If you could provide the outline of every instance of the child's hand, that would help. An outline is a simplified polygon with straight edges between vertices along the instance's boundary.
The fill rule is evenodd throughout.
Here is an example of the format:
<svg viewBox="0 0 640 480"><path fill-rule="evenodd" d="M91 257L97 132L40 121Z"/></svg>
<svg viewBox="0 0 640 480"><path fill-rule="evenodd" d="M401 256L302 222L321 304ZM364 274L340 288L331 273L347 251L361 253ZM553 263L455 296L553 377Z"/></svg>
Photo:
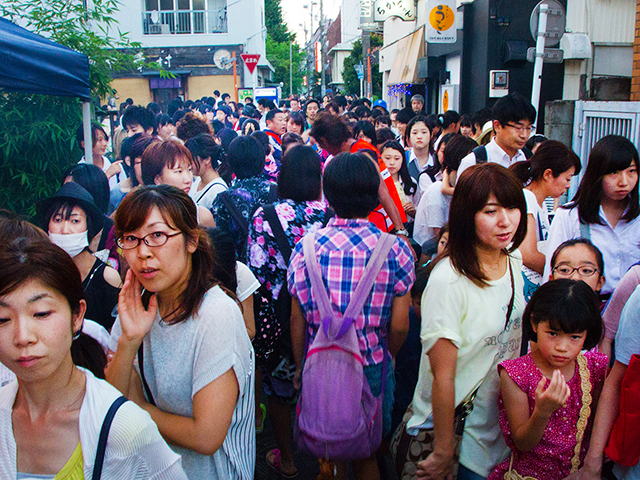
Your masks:
<svg viewBox="0 0 640 480"><path fill-rule="evenodd" d="M544 388L546 381L544 375L538 384L535 393L535 399L536 403L535 407L540 413L550 417L554 412L565 404L570 395L570 390L563 376L559 370L554 370L550 383L546 390Z"/></svg>

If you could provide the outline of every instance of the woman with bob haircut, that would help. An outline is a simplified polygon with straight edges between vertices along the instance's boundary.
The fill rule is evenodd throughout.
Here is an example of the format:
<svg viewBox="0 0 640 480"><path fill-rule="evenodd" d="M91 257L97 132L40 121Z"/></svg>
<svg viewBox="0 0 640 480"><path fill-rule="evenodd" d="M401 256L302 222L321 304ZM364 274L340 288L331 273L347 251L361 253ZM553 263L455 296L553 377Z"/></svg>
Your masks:
<svg viewBox="0 0 640 480"><path fill-rule="evenodd" d="M552 252L562 243L567 240L580 237L589 239L603 253L605 268L604 275L606 279L601 295L610 295L629 268L640 259L640 206L638 188L638 176L639 158L637 150L631 141L624 137L616 135L608 135L599 140L591 150L585 172L572 202L557 211L549 233L547 251ZM548 257L543 277L548 279L551 272L550 261Z"/></svg>
<svg viewBox="0 0 640 480"><path fill-rule="evenodd" d="M112 356L106 372L107 380L151 415L163 436L182 457L184 470L191 479L253 479L255 461L254 402L254 356L241 313L235 300L217 285L213 249L207 233L198 226L195 205L187 194L174 187L162 185L141 188L126 196L115 215L118 242L130 267L119 301L119 315L113 328L109 349Z"/></svg>
<svg viewBox="0 0 640 480"><path fill-rule="evenodd" d="M509 452L499 428L497 399L499 388L498 363L518 356L522 337L521 319L524 308L522 268L522 259L517 249L526 236L526 206L521 183L513 173L494 162L471 167L458 178L450 209L448 245L444 255L434 268L422 298L422 319L421 338L423 349L419 377L412 404L391 441L400 478L426 478L445 478L453 472L455 460L459 456L458 479L486 478L496 464L505 459ZM461 411L471 403L474 407L464 422L461 418ZM456 432L464 429L461 441Z"/></svg>
<svg viewBox="0 0 640 480"><path fill-rule="evenodd" d="M92 478L100 431L108 411L121 393L104 381L97 378L87 370L74 366L71 348L82 328L86 304L80 274L69 255L50 242L18 238L0 247L0 257L3 267L0 279L0 361L16 375L17 381L0 388L0 477L9 479L22 478L54 478L77 479ZM132 402L125 402L117 411L108 435L101 478L149 479L186 479L179 456L168 447L149 415Z"/></svg>
<svg viewBox="0 0 640 480"><path fill-rule="evenodd" d="M525 282L525 298L528 300L533 292L542 282L547 252L545 246L549 235L550 223L547 209L544 203L546 198L550 197L556 199L565 193L570 186L571 178L580 172L581 166L578 156L561 142L553 140L549 140L542 143L531 158L526 161L517 162L509 167L520 179L524 186L524 193L527 204L527 235L520 248L523 257Z"/></svg>
<svg viewBox="0 0 640 480"><path fill-rule="evenodd" d="M325 220L326 204L321 201L322 170L320 158L311 146L294 145L283 156L278 182L278 195L280 200L270 207L279 222L286 239L289 251L284 254L275 234L270 218L263 207L258 208L254 215L249 231L249 265L262 285L266 286L272 294L274 302L281 303L285 299L288 304L285 308L290 308L290 298L287 291L286 278L289 254L306 233L315 231L322 227ZM292 475L297 473L294 462L291 437L291 408L297 397L292 378L283 379L281 375L272 375L272 370L262 368L262 377L265 391L269 397L268 409L278 448L267 453L267 462L286 475ZM281 358L271 363L278 364L277 372L288 371L293 374L295 366L290 344L285 337L280 349L276 349ZM289 325L282 325L284 332L289 332Z"/></svg>
<svg viewBox="0 0 640 480"><path fill-rule="evenodd" d="M141 158L141 176L144 185L169 185L180 189L188 195L193 184L193 169L198 170L200 166L193 158L189 149L178 141L168 140L166 141L157 141L149 145L144 151ZM203 206L197 206L198 222L202 227L216 227L211 212Z"/></svg>

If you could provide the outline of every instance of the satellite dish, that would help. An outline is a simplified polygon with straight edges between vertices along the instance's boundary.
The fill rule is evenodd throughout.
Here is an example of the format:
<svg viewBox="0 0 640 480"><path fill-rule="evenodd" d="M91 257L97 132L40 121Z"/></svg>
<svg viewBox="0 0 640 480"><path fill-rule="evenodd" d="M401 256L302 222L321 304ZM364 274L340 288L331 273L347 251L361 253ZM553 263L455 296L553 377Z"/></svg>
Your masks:
<svg viewBox="0 0 640 480"><path fill-rule="evenodd" d="M227 70L231 68L232 64L231 57L231 55L229 51L225 49L219 49L215 51L213 56L213 60L216 67L223 70Z"/></svg>

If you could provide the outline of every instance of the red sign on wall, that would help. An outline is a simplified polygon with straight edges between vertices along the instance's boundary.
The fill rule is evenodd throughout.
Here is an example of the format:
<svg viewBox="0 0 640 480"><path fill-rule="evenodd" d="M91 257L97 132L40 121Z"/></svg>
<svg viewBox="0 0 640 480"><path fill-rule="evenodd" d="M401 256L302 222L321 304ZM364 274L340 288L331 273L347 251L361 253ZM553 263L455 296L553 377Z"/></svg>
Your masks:
<svg viewBox="0 0 640 480"><path fill-rule="evenodd" d="M241 54L241 57L245 64L251 74L253 74L254 71L258 63L260 56L259 54Z"/></svg>

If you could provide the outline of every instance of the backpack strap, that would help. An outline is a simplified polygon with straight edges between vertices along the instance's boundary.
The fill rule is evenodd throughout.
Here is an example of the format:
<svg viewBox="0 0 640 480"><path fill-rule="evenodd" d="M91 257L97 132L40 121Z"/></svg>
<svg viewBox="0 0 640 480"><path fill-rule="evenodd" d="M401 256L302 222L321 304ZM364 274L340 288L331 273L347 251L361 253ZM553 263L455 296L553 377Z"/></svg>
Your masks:
<svg viewBox="0 0 640 480"><path fill-rule="evenodd" d="M585 239L590 240L591 240L590 229L589 224L581 222L580 220L580 236Z"/></svg>
<svg viewBox="0 0 640 480"><path fill-rule="evenodd" d="M279 218L275 209L275 204L267 205L262 207L266 218L270 226L276 241L276 242L286 264L288 265L289 263L292 250Z"/></svg>
<svg viewBox="0 0 640 480"><path fill-rule="evenodd" d="M226 192L221 192L218 196L229 212L236 223L243 232L245 236L248 236L248 223L240 211L237 207L233 202L228 191L224 191Z"/></svg>
<svg viewBox="0 0 640 480"><path fill-rule="evenodd" d="M305 261L308 269L313 291L318 295L316 299L322 320L322 326L328 338L339 338L345 334L360 313L377 276L395 241L395 237L388 234L382 233L360 280L343 315L344 319L336 335L330 335L330 327L335 316L327 291L323 284L321 271L315 253L314 241L316 236L312 234L304 237L303 242Z"/></svg>
<svg viewBox="0 0 640 480"><path fill-rule="evenodd" d="M93 469L92 480L98 480L101 478L107 442L110 428L117 411L127 400L124 396L121 396L115 400L110 407L104 419L100 432L96 455Z"/></svg>
<svg viewBox="0 0 640 480"><path fill-rule="evenodd" d="M480 145L472 150L476 158L476 164L480 165L488 162L488 156L486 148L486 146L482 145Z"/></svg>
<svg viewBox="0 0 640 480"><path fill-rule="evenodd" d="M271 203L275 203L278 199L278 191L277 184L271 184L269 188L267 201L271 204Z"/></svg>

